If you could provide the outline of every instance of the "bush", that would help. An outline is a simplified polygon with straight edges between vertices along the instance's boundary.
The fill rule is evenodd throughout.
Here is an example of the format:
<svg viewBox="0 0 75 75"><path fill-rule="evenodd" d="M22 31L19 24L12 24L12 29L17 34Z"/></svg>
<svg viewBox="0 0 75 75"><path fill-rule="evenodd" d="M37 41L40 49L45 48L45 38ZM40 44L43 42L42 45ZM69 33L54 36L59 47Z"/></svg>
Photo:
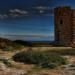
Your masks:
<svg viewBox="0 0 75 75"><path fill-rule="evenodd" d="M7 60L4 60L3 62L7 67L11 67L11 63Z"/></svg>
<svg viewBox="0 0 75 75"><path fill-rule="evenodd" d="M21 62L29 64L34 64L38 65L42 67L48 67L52 68L63 64L67 64L66 63L65 59L58 55L50 54L51 53L40 52L36 52L31 51L27 52L24 52L18 53L13 56L13 59L18 62Z"/></svg>
<svg viewBox="0 0 75 75"><path fill-rule="evenodd" d="M3 62L7 67L11 67L11 63L6 59L2 58L0 58L0 62Z"/></svg>
<svg viewBox="0 0 75 75"><path fill-rule="evenodd" d="M3 48L3 51L13 51L15 49L12 47L6 47L8 48Z"/></svg>
<svg viewBox="0 0 75 75"><path fill-rule="evenodd" d="M52 69L58 66L57 64L53 63L44 63L40 66L42 66L42 68L51 68Z"/></svg>

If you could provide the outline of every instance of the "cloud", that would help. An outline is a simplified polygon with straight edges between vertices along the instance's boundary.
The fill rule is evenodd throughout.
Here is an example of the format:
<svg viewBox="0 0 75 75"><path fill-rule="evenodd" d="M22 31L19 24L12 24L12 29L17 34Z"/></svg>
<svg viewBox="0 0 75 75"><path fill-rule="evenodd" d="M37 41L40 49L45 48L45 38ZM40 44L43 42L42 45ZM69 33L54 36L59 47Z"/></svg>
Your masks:
<svg viewBox="0 0 75 75"><path fill-rule="evenodd" d="M12 9L8 10L5 14L0 14L0 19L4 19L11 18L15 18L25 16L29 16L29 12L24 10L16 9Z"/></svg>
<svg viewBox="0 0 75 75"><path fill-rule="evenodd" d="M7 14L0 14L0 19L4 19L9 17L8 16Z"/></svg>
<svg viewBox="0 0 75 75"><path fill-rule="evenodd" d="M31 15L42 16L40 15L45 16L51 16L52 14L52 17L54 13L54 9L49 7L50 6L38 6L34 7L30 7L32 8L29 10L24 10L15 8L17 9L11 9L6 12L7 13L1 14L0 15L0 19L6 19L15 18L29 16Z"/></svg>
<svg viewBox="0 0 75 75"><path fill-rule="evenodd" d="M40 10L39 13L44 13L46 11Z"/></svg>
<svg viewBox="0 0 75 75"><path fill-rule="evenodd" d="M30 37L41 38L45 38L50 37L46 35L34 34L32 35L5 35L8 36L20 37Z"/></svg>
<svg viewBox="0 0 75 75"><path fill-rule="evenodd" d="M11 10L13 9L9 10L9 15L12 17L16 17L25 16L29 15L29 12L24 10L16 9Z"/></svg>
<svg viewBox="0 0 75 75"><path fill-rule="evenodd" d="M37 13L39 15L51 16L52 15L53 17L54 12L54 8L52 8L48 6L35 6L37 7L33 7L32 6L33 10L37 11L34 13Z"/></svg>
<svg viewBox="0 0 75 75"><path fill-rule="evenodd" d="M36 7L32 7L33 9L42 10L49 10L51 8L47 6L38 6Z"/></svg>
<svg viewBox="0 0 75 75"><path fill-rule="evenodd" d="M16 9L11 10L13 9L9 10L10 13L15 14L24 15L28 14L28 12L24 10Z"/></svg>
<svg viewBox="0 0 75 75"><path fill-rule="evenodd" d="M5 35L1 34L3 35L0 34L1 36L0 37L4 37L8 38L12 40L15 39L13 40L18 39L22 40L22 39L24 40L27 39L25 40L30 39L39 39L46 38L50 38L50 36L48 35L34 34L32 35ZM51 37L53 38L52 35Z"/></svg>

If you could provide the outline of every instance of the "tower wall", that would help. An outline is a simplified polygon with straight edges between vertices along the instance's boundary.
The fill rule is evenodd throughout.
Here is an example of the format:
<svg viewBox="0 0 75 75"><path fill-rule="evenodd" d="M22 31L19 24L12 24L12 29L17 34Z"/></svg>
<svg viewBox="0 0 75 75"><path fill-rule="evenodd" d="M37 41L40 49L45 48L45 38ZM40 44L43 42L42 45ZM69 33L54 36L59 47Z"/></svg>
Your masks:
<svg viewBox="0 0 75 75"><path fill-rule="evenodd" d="M54 16L55 30L55 41L58 42L59 46L60 45L68 46L72 44L72 39L73 41L72 36L73 36L72 33L73 33L72 28L73 23L72 20L72 12L70 7L57 7L59 8L55 8L54 11Z"/></svg>
<svg viewBox="0 0 75 75"><path fill-rule="evenodd" d="M73 35L72 33L73 37L73 45L75 45L75 10L72 10L72 19L73 27L72 31L73 29Z"/></svg>

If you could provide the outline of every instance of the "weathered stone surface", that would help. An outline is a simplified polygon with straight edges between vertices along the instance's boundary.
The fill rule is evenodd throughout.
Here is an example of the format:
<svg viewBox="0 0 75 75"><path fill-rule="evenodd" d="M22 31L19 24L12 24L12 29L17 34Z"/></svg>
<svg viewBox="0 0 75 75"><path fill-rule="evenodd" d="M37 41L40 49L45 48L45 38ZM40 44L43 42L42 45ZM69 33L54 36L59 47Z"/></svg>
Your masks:
<svg viewBox="0 0 75 75"><path fill-rule="evenodd" d="M59 8L55 8L54 11L54 16L55 30L55 41L57 41L60 45L69 46L75 45L75 10L74 10L69 7L57 7Z"/></svg>

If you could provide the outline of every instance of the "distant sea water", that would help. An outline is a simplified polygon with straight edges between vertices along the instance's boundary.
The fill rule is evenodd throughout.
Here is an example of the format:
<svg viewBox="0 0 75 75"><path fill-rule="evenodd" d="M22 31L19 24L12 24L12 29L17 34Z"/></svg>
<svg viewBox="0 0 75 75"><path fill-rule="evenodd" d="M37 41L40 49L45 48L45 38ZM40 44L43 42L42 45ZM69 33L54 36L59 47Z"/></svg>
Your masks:
<svg viewBox="0 0 75 75"><path fill-rule="evenodd" d="M42 37L28 37L24 36L26 37L22 36L24 37L20 36L19 37L17 36L12 36L4 35L0 35L1 38L6 38L12 40L18 40L31 41L54 41L54 36Z"/></svg>

